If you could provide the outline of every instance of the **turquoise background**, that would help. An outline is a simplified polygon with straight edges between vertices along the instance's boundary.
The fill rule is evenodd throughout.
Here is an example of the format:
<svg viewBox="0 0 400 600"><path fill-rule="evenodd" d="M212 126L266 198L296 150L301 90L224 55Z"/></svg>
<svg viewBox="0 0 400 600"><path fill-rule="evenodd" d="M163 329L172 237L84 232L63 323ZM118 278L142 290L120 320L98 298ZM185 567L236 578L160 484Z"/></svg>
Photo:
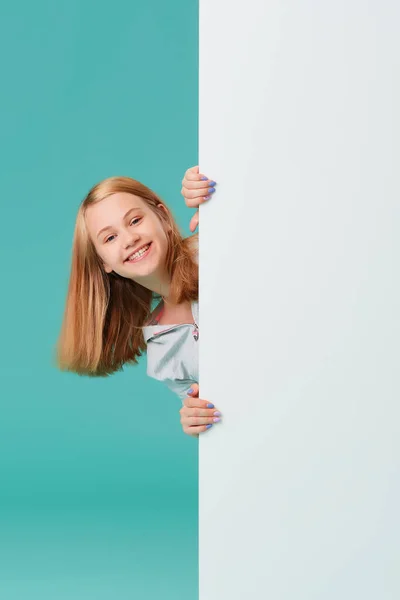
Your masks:
<svg viewBox="0 0 400 600"><path fill-rule="evenodd" d="M197 509L198 441L183 434L179 420L180 400L158 382L146 378L145 361L107 379L90 379L58 372L53 365L53 351L61 322L68 279L73 228L78 205L94 182L112 175L131 175L152 188L171 206L184 233L189 235L189 221L194 211L186 209L180 191L184 170L197 163L198 65L198 4L193 0L100 3L86 0L25 2L3 3L0 12L1 84L0 109L1 167L1 272L0 419L0 598L24 600L183 599L198 598Z"/></svg>

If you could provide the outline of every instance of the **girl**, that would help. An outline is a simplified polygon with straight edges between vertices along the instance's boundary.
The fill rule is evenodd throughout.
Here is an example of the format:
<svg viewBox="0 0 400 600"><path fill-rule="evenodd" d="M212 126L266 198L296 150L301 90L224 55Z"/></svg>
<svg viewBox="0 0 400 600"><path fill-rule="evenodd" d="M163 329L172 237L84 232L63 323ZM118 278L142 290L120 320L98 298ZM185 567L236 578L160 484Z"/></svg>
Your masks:
<svg viewBox="0 0 400 600"><path fill-rule="evenodd" d="M197 256L198 234L183 238L169 209L152 190L139 182L127 177L110 177L94 186L80 205L76 221L73 243L71 272L63 321L57 347L57 364L60 369L90 376L107 376L121 369L125 363L137 364L137 358L147 352L147 375L162 381L181 398L183 405L180 411L183 432L195 436L212 426L220 414L215 415L214 406L198 398L198 361L197 342L199 335L198 302L198 271ZM188 206L197 206L212 196L215 183L198 173L198 167L194 167L185 173L181 192ZM198 210L190 223L191 232L198 226Z"/></svg>

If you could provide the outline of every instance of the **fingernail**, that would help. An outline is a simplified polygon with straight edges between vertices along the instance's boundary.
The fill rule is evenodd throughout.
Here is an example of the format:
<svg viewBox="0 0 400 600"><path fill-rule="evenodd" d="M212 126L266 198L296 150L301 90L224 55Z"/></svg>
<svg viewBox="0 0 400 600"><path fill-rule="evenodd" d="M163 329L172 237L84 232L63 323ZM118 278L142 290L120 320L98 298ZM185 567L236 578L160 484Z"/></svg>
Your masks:
<svg viewBox="0 0 400 600"><path fill-rule="evenodd" d="M215 181L211 181L210 184L210 186L215 186L216 184L216 182Z"/></svg>
<svg viewBox="0 0 400 600"><path fill-rule="evenodd" d="M209 187L208 192L210 194L215 192L215 188L211 187Z"/></svg>
<svg viewBox="0 0 400 600"><path fill-rule="evenodd" d="M208 405L207 403L207 408L214 408L214 404L209 403Z"/></svg>
<svg viewBox="0 0 400 600"><path fill-rule="evenodd" d="M191 388L190 388L187 393L189 394L193 393L194 390Z"/></svg>
<svg viewBox="0 0 400 600"><path fill-rule="evenodd" d="M202 176L201 181L205 181L209 178L206 177L203 177Z"/></svg>
<svg viewBox="0 0 400 600"><path fill-rule="evenodd" d="M206 424L206 429L210 429L208 428L212 427L212 424L208 424L207 426Z"/></svg>
<svg viewBox="0 0 400 600"><path fill-rule="evenodd" d="M214 418L213 421L215 423L221 421L221 419L219 418Z"/></svg>
<svg viewBox="0 0 400 600"><path fill-rule="evenodd" d="M220 416L221 416L221 412L217 411L216 411L212 414L217 417Z"/></svg>
<svg viewBox="0 0 400 600"><path fill-rule="evenodd" d="M205 195L204 200L208 200L212 197L210 196L206 196Z"/></svg>

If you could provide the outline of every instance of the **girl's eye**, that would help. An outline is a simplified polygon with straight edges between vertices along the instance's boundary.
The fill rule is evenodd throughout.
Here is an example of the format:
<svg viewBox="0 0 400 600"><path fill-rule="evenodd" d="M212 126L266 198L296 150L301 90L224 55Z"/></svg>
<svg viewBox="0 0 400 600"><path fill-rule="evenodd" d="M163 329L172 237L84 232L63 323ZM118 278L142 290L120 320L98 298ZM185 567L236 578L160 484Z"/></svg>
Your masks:
<svg viewBox="0 0 400 600"><path fill-rule="evenodd" d="M142 217L139 217L132 219L130 223L133 224L135 224L135 222L141 221ZM112 238L116 237L113 235L112 235L107 238L106 237L105 243L106 243L112 240Z"/></svg>

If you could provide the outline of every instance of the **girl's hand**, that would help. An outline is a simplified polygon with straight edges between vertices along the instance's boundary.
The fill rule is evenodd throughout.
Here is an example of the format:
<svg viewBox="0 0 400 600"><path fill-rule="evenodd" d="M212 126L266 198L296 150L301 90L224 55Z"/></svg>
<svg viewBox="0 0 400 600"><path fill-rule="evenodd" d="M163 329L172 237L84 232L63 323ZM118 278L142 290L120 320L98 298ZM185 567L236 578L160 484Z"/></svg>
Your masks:
<svg viewBox="0 0 400 600"><path fill-rule="evenodd" d="M207 400L198 399L199 387L196 383L191 386L192 391L189 395L190 389L186 398L185 398L183 407L179 411L181 415L181 422L184 433L194 436L197 436L211 427L213 423L221 421L220 420L221 413L214 408L206 408L212 406Z"/></svg>
<svg viewBox="0 0 400 600"><path fill-rule="evenodd" d="M216 182L209 179L205 176L199 173L199 166L195 166L187 170L182 181L182 186L181 193L185 200L186 205L192 208L196 208L211 198L212 195L215 191ZM194 232L198 225L199 221L199 211L196 211L190 222L190 231Z"/></svg>

